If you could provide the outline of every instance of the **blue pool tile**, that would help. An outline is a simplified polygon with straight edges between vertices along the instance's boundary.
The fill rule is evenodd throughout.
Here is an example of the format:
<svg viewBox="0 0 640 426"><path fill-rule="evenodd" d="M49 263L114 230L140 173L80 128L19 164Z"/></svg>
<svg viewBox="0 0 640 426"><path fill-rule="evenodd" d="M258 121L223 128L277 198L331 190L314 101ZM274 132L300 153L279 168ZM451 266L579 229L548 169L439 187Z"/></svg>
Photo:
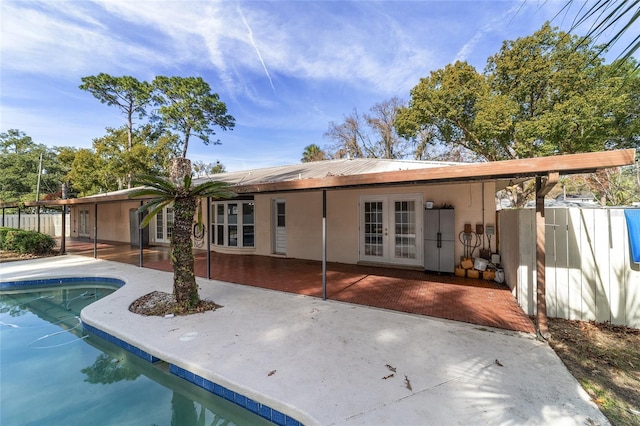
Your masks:
<svg viewBox="0 0 640 426"><path fill-rule="evenodd" d="M198 375L195 375L195 384L200 387L203 388L205 387L204 383L205 381L206 380L202 377Z"/></svg>
<svg viewBox="0 0 640 426"><path fill-rule="evenodd" d="M236 401L235 400L235 392L229 389L225 388L224 389L224 398L232 402Z"/></svg>
<svg viewBox="0 0 640 426"><path fill-rule="evenodd" d="M262 417L268 420L271 420L272 410L271 408L265 405L260 405L259 413L258 414Z"/></svg>
<svg viewBox="0 0 640 426"><path fill-rule="evenodd" d="M260 404L253 400L249 398L247 398L246 404L246 408L250 411L256 414L259 414Z"/></svg>
<svg viewBox="0 0 640 426"><path fill-rule="evenodd" d="M53 287L66 285L81 282L99 282L102 284L111 284L118 288L125 285L124 281L115 278L97 277L64 277L60 278L39 279L22 281L9 281L0 283L0 290L6 290L16 288L20 289L30 287L49 286Z"/></svg>
<svg viewBox="0 0 640 426"><path fill-rule="evenodd" d="M205 379L204 378L203 384L203 388L208 391L212 393L214 393L214 383L209 380Z"/></svg>
<svg viewBox="0 0 640 426"><path fill-rule="evenodd" d="M214 394L221 397L224 397L224 390L225 388L218 384L214 383Z"/></svg>
<svg viewBox="0 0 640 426"><path fill-rule="evenodd" d="M285 421L285 415L277 410L273 409L272 410L272 416L271 421L276 424L280 426L286 426Z"/></svg>
<svg viewBox="0 0 640 426"><path fill-rule="evenodd" d="M247 402L247 397L243 395L236 393L235 398L235 403L243 408L246 408Z"/></svg>
<svg viewBox="0 0 640 426"><path fill-rule="evenodd" d="M288 416L286 416L285 422L286 426L302 426L302 423Z"/></svg>

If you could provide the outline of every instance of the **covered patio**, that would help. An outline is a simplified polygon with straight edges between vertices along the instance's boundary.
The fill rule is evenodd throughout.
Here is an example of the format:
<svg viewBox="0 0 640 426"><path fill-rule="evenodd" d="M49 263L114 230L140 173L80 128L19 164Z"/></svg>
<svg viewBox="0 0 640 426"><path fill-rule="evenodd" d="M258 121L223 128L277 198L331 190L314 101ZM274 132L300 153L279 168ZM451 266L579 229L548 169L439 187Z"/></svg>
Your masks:
<svg viewBox="0 0 640 426"><path fill-rule="evenodd" d="M351 265L328 262L327 267L327 299L420 315L428 316L529 333L535 333L535 327L531 320L518 305L508 287L489 281L409 270L363 265ZM322 297L322 263L315 261L252 255L234 255L212 252L210 257L211 267L211 279L315 297ZM130 264L139 265L140 249L126 244L98 243L97 258ZM171 271L168 247L150 247L143 250L143 267ZM94 245L92 241L75 241L67 241L67 253L94 256ZM203 251L196 251L195 272L198 277L207 278L207 254Z"/></svg>

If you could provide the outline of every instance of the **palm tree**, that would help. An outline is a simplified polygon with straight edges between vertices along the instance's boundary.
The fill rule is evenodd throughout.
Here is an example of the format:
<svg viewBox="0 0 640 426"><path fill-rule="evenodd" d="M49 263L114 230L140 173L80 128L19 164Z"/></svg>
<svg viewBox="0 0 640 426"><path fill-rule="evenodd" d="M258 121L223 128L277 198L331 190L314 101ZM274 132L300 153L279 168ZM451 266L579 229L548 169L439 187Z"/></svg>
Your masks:
<svg viewBox="0 0 640 426"><path fill-rule="evenodd" d="M174 208L174 227L170 242L171 252L171 262L174 272L173 293L180 308L188 311L200 304L200 299L195 278L194 265L193 245L191 237L192 228L198 198L209 197L216 199L224 199L233 198L236 194L231 190L231 186L227 182L209 181L193 186L190 168L182 171L183 175L182 181L174 175L170 178L147 175L141 176L135 179L135 184L142 187L131 192L131 197L149 196L153 198L138 209L138 213L149 212L140 226L148 226L152 218L166 206L172 203Z"/></svg>
<svg viewBox="0 0 640 426"><path fill-rule="evenodd" d="M312 144L305 147L301 161L304 162L308 162L321 161L326 159L326 154L317 144Z"/></svg>

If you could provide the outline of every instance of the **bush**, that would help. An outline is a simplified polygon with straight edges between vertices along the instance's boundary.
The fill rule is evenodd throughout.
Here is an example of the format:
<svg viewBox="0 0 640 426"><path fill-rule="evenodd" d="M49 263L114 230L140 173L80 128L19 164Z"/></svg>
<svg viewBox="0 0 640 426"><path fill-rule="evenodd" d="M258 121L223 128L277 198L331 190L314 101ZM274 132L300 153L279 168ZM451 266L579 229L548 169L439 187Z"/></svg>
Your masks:
<svg viewBox="0 0 640 426"><path fill-rule="evenodd" d="M0 228L0 249L25 254L47 254L52 251L56 243L54 237L34 231L6 228Z"/></svg>
<svg viewBox="0 0 640 426"><path fill-rule="evenodd" d="M0 250L6 250L5 245L6 236L8 232L12 230L11 228L0 227Z"/></svg>

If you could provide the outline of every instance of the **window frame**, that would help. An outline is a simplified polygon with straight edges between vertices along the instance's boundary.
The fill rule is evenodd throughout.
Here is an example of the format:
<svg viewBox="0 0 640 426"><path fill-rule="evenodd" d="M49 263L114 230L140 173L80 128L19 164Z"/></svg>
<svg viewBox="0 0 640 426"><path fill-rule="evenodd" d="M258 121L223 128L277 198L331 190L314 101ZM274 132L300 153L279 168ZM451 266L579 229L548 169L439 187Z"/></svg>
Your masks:
<svg viewBox="0 0 640 426"><path fill-rule="evenodd" d="M256 245L255 214L255 201L252 199L233 199L235 200L217 201L212 201L210 206L212 211L210 227L210 241L213 246L235 249L254 249Z"/></svg>

